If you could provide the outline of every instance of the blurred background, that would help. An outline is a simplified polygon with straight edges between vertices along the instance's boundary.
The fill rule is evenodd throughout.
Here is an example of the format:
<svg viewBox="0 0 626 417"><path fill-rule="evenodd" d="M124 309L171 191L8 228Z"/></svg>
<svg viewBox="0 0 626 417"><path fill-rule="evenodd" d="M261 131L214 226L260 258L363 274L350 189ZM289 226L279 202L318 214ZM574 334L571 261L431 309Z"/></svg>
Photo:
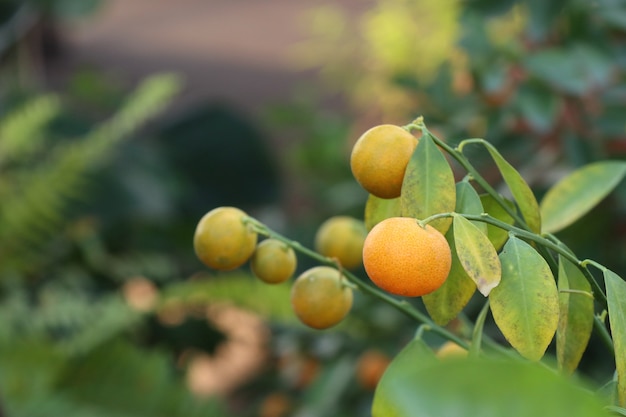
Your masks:
<svg viewBox="0 0 626 417"><path fill-rule="evenodd" d="M379 123L405 124L422 114L431 130L452 145L467 137L483 137L495 144L532 186L538 197L566 173L589 162L626 157L626 2L619 0L462 0L365 0L317 1L189 0L152 2L147 0L0 0L0 417L62 416L368 416L375 384L388 362L412 337L417 325L387 306L358 293L350 318L332 330L312 331L297 322L289 306L289 285L267 286L254 281L247 266L227 274L207 270L193 255L192 238L196 223L206 211L221 205L238 206L288 237L311 247L316 229L325 218L344 213L361 219L367 196L351 177L348 159L352 145L362 132ZM591 213L559 235L581 258L592 258L626 277L626 189L622 186ZM610 379L614 366L594 337L582 361L580 373L600 384ZM481 148L468 154L486 178L498 185L498 172ZM482 304L477 297L454 327L474 318ZM300 272L314 264L299 256ZM487 331L502 339L488 322ZM443 342L432 337L433 348Z"/></svg>

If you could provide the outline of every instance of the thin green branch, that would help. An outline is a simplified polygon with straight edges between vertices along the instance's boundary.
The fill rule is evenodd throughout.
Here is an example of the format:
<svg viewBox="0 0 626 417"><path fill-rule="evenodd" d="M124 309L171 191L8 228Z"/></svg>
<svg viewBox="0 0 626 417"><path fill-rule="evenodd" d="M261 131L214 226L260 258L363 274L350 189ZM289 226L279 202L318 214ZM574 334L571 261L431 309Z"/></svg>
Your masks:
<svg viewBox="0 0 626 417"><path fill-rule="evenodd" d="M361 291L382 300L413 319L427 326L429 330L443 337L456 343L465 349L469 349L468 343L456 335L445 328L436 324L425 314L418 310L406 300L398 299L383 292L377 288L368 284L351 272L344 269L341 266L335 259L326 257L304 246L298 242L290 239L272 230L257 220L251 217L246 217L243 222L248 224L253 230L262 235L268 237L278 240L290 246L295 250L319 262L324 265L338 269L345 276L347 280Z"/></svg>
<svg viewBox="0 0 626 417"><path fill-rule="evenodd" d="M492 217L485 213L478 215L451 212L449 213L439 213L429 217L420 221L421 224L426 224L437 219L447 217L462 216L471 221L479 221L490 224L508 231L518 237L535 242L544 247L560 254L578 267L584 275L592 287L595 298L599 301L603 308L607 308L607 300L602 288L587 268L586 264L592 264L597 267L604 268L602 265L590 260L581 261L570 251L548 239L534 233L509 224Z"/></svg>

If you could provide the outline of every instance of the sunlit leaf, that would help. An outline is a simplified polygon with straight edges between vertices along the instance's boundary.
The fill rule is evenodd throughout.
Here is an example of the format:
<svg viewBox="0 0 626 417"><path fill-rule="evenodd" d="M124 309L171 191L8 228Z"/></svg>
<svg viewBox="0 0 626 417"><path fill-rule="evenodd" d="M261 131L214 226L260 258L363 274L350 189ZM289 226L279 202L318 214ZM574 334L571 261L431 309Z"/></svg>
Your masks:
<svg viewBox="0 0 626 417"><path fill-rule="evenodd" d="M491 292L490 301L493 317L498 327L509 342L521 355L531 360L539 360L543 356L557 329L559 317L559 297L557 287L547 262L532 246L516 237L511 237L505 245L500 255L502 266L502 279L499 285Z"/></svg>
<svg viewBox="0 0 626 417"><path fill-rule="evenodd" d="M434 214L454 211L456 195L454 175L447 160L429 135L425 133L420 140L410 160L406 170L400 199L403 216L423 219ZM451 222L450 218L443 218L429 223L444 234L450 226Z"/></svg>
<svg viewBox="0 0 626 417"><path fill-rule="evenodd" d="M587 213L612 191L621 181L626 173L626 162L618 161L602 161L590 164L578 169L560 181L549 190L541 201L541 214L543 221L543 233L549 233L556 232L570 225Z"/></svg>
<svg viewBox="0 0 626 417"><path fill-rule="evenodd" d="M452 263L450 272L446 280L442 286L432 293L422 296L422 299L427 310L432 319L439 325L446 325L460 313L470 300L476 289L476 284L466 272L457 255L454 240L454 222L452 227L446 234L446 238L450 246L452 257Z"/></svg>
<svg viewBox="0 0 626 417"><path fill-rule="evenodd" d="M477 416L484 417L521 416L582 417L607 417L611 414L604 407L603 400L589 389L588 384L564 376L536 363L512 360L495 359L487 357L450 359L443 361L424 361L424 355L404 355L404 350L392 363L383 377L376 392L372 412L372 417L414 417L418 416L443 417Z"/></svg>
<svg viewBox="0 0 626 417"><path fill-rule="evenodd" d="M454 217L453 226L455 247L460 262L470 278L474 281L478 289L484 296L488 296L491 290L499 284L501 276L501 267L499 258L495 249L485 234L473 224L462 216L459 215Z"/></svg>
<svg viewBox="0 0 626 417"><path fill-rule="evenodd" d="M516 169L507 161L503 157L493 146L489 145L487 148L498 168L504 180L508 186L518 206L525 221L532 231L540 234L541 228L541 218L538 204L534 195L530 187Z"/></svg>
<svg viewBox="0 0 626 417"><path fill-rule="evenodd" d="M462 181L456 184L456 202L455 211L458 213L479 215L483 213L484 209L480 197L474 188L466 181ZM488 232L487 227L487 223L478 221L472 221L473 224L480 229L486 236Z"/></svg>
<svg viewBox="0 0 626 417"><path fill-rule="evenodd" d="M367 230L371 230L376 224L383 220L388 218L401 216L401 211L400 198L388 199L380 198L370 194L365 205L364 220Z"/></svg>
<svg viewBox="0 0 626 417"><path fill-rule="evenodd" d="M512 225L516 222L514 220L507 212L490 194L484 194L480 196L484 211L491 216L507 224ZM503 246L508 238L508 231L493 225L487 223L487 233L490 240L498 252ZM515 210L515 205L508 200L504 200L512 210Z"/></svg>
<svg viewBox="0 0 626 417"><path fill-rule="evenodd" d="M607 295L608 311L614 347L618 383L617 385L619 405L625 408L626 404L626 283L620 276L609 270L604 270L604 276Z"/></svg>
<svg viewBox="0 0 626 417"><path fill-rule="evenodd" d="M558 367L568 373L572 373L576 370L589 341L593 327L594 315L594 301L591 295L591 286L582 273L574 264L562 256L559 256L559 271L558 282L560 311L556 342Z"/></svg>

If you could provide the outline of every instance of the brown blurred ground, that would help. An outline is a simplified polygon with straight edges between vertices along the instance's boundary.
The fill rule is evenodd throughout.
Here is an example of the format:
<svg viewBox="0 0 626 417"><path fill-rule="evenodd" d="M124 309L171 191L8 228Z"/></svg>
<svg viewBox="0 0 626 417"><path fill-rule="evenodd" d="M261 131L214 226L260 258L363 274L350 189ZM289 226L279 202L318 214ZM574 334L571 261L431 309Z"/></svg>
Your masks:
<svg viewBox="0 0 626 417"><path fill-rule="evenodd" d="M337 1L293 0L106 0L103 7L97 14L66 28L63 33L64 51L62 58L55 66L52 76L56 83L60 83L77 68L96 67L124 81L133 82L144 76L157 71L177 71L185 77L187 89L179 104L187 105L206 100L219 100L253 110L266 103L287 97L299 81L314 79L314 71L296 70L290 57L294 46L306 36L303 26L304 15L311 8L328 4L339 6L351 14L358 14L372 2L365 0L341 0Z"/></svg>

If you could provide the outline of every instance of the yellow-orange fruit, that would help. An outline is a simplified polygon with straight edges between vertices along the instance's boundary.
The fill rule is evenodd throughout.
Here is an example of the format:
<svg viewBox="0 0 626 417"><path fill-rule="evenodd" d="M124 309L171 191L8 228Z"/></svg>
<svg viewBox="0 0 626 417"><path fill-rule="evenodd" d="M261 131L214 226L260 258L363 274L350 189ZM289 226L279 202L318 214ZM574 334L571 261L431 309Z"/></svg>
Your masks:
<svg viewBox="0 0 626 417"><path fill-rule="evenodd" d="M362 264L362 253L364 241L367 234L367 230L363 221L347 216L335 216L328 219L321 225L316 233L314 245L317 252L327 257L334 258L338 260L342 267L349 269L355 268Z"/></svg>
<svg viewBox="0 0 626 417"><path fill-rule="evenodd" d="M450 271L451 265L451 253L450 248L444 236L430 225L422 227L415 218L393 217L382 221L372 228L365 241L363 252L363 262L367 274L374 284L386 291L393 294L412 297L421 296L432 292L439 288L445 281Z"/></svg>
<svg viewBox="0 0 626 417"><path fill-rule="evenodd" d="M365 389L370 390L374 390L391 361L390 357L379 351L374 349L370 349L362 353L357 362L356 367L356 376L358 383Z"/></svg>
<svg viewBox="0 0 626 417"><path fill-rule="evenodd" d="M208 267L219 270L232 270L244 264L252 255L256 247L257 239L257 233L244 223L243 219L247 216L245 212L235 207L218 207L203 215L196 228L193 242L196 255Z"/></svg>
<svg viewBox="0 0 626 417"><path fill-rule="evenodd" d="M399 197L407 165L418 142L417 138L401 127L388 124L383 124L372 128L361 135L352 148L350 161L352 173L359 184L370 193L378 197L387 199Z"/></svg>
<svg viewBox="0 0 626 417"><path fill-rule="evenodd" d="M295 271L297 266L297 259L294 250L279 240L269 238L260 242L257 246L250 260L250 267L254 275L264 282L271 284L276 284L284 282L291 278Z"/></svg>
<svg viewBox="0 0 626 417"><path fill-rule="evenodd" d="M436 352L436 356L441 359L447 358L460 357L465 357L468 355L468 351L466 349L451 341L447 341L439 347Z"/></svg>
<svg viewBox="0 0 626 417"><path fill-rule="evenodd" d="M352 287L347 286L341 273L336 269L325 266L317 266L309 269L301 274L295 281L291 291L291 302L293 310L302 323L316 329L323 329L331 327L339 323L348 313L352 307L353 297Z"/></svg>

